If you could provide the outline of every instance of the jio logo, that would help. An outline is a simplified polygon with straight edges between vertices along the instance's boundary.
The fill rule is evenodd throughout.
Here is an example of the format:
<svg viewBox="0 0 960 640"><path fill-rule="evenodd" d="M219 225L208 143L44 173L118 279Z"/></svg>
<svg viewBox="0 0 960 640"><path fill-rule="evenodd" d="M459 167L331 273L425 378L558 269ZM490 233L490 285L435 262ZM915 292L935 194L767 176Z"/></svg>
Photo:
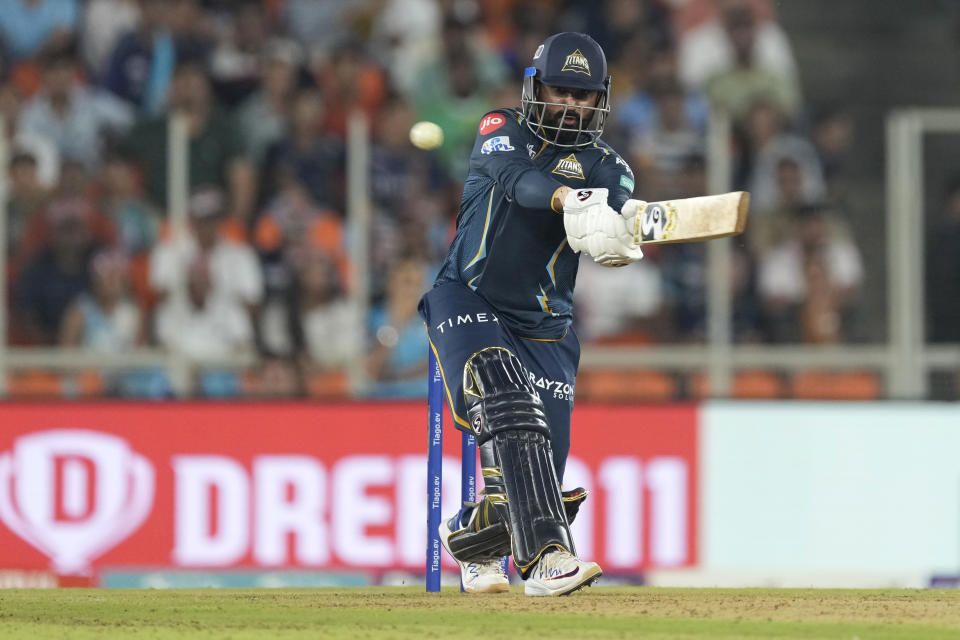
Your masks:
<svg viewBox="0 0 960 640"><path fill-rule="evenodd" d="M149 515L153 502L155 482L154 470L147 459L133 451L122 438L98 432L81 430L52 430L23 436L16 440L12 450L0 453L0 518L10 530L49 557L56 572L63 574L82 574L89 571L91 562L134 532Z"/></svg>
<svg viewBox="0 0 960 640"><path fill-rule="evenodd" d="M480 135L485 135L501 127L506 122L503 116L495 114L487 115L482 119L479 128Z"/></svg>

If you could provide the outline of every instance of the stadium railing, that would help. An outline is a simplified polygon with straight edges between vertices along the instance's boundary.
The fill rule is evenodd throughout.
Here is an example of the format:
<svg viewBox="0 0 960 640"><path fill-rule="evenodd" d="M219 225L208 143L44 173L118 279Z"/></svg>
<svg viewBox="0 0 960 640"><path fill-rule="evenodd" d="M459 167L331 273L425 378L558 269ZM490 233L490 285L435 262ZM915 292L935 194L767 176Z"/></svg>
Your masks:
<svg viewBox="0 0 960 640"><path fill-rule="evenodd" d="M870 371L879 376L875 388L868 383L853 396L866 397L882 391L884 398L919 400L930 397L930 375L934 372L960 372L960 345L927 345L924 337L923 218L925 204L923 184L923 139L927 133L960 133L960 109L907 108L890 112L886 124L886 191L888 340L876 344L815 347L804 345L761 346L732 343L731 239L710 242L707 253L707 340L703 345L588 346L583 350L582 368L674 371L691 375L692 397L737 397L736 384L742 370L761 369L795 374L806 370L844 372ZM45 368L67 371L95 368L118 369L149 366L166 367L178 393L185 394L192 364L185 357L158 349L137 350L107 359L84 350L10 348L0 339L0 395L6 395L5 383L8 371ZM359 313L365 314L368 277L367 229L370 223L369 184L366 170L369 159L369 127L363 115L352 115L348 137L348 208L351 269L356 278L351 298ZM175 121L170 128L169 192L170 218L175 233L186 229L187 147L185 124ZM708 189L711 194L730 190L730 119L715 111L710 118L707 155ZM361 362L349 371L351 394L361 395L366 383ZM215 364L240 369L254 365L254 354L243 354ZM0 261L0 301L7 298L5 261ZM7 202L6 171L0 173L0 202ZM0 136L0 166L6 166L10 151ZM0 246L6 246L6 218L0 215ZM0 335L6 336L6 316L0 312Z"/></svg>

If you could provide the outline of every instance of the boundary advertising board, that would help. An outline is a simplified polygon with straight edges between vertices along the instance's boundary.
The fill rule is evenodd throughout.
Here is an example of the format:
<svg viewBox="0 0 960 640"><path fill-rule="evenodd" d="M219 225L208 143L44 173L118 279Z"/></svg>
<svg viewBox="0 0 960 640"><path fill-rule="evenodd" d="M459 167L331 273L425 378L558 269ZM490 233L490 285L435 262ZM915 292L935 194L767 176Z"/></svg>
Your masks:
<svg viewBox="0 0 960 640"><path fill-rule="evenodd" d="M424 571L426 506L426 407L420 403L307 404L303 403L67 403L61 404L0 404L0 569L48 570L60 576L93 575L102 570L128 568L254 570L292 569L349 572ZM573 442L565 486L584 486L592 492L573 525L580 555L599 561L609 573L640 573L646 570L691 567L697 565L697 412L695 407L605 407L585 405L575 411ZM458 436L450 427L445 436L444 477L444 514L458 509Z"/></svg>

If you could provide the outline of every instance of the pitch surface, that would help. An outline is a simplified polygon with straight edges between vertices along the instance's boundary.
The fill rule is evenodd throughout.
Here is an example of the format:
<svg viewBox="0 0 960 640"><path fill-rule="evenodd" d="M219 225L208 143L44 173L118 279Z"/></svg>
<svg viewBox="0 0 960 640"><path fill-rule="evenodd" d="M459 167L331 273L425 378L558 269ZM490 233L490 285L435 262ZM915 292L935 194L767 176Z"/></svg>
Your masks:
<svg viewBox="0 0 960 640"><path fill-rule="evenodd" d="M593 588L566 598L528 598L516 586L509 594L466 596L451 588L435 595L412 588L249 590L0 590L0 637L7 638L233 638L410 638L462 636L582 638L587 637L642 637L646 639L732 639L737 638L862 640L960 638L960 590L828 590Z"/></svg>

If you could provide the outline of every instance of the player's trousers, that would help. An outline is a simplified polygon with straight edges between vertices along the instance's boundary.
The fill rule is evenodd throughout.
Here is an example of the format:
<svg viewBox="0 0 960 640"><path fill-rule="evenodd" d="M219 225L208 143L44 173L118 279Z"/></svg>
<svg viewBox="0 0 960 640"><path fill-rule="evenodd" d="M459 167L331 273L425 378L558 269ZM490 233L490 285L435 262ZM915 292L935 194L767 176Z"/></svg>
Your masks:
<svg viewBox="0 0 960 640"><path fill-rule="evenodd" d="M505 347L518 357L543 402L551 437L554 462L558 478L562 480L570 445L570 430L575 391L575 379L580 357L580 343L571 327L561 339L545 340L519 337L501 322L496 311L478 294L462 283L448 282L440 284L424 295L419 304L419 312L427 326L429 339L441 368L447 398L458 429L469 429L463 390L463 374L466 361L475 353L489 347Z"/></svg>

